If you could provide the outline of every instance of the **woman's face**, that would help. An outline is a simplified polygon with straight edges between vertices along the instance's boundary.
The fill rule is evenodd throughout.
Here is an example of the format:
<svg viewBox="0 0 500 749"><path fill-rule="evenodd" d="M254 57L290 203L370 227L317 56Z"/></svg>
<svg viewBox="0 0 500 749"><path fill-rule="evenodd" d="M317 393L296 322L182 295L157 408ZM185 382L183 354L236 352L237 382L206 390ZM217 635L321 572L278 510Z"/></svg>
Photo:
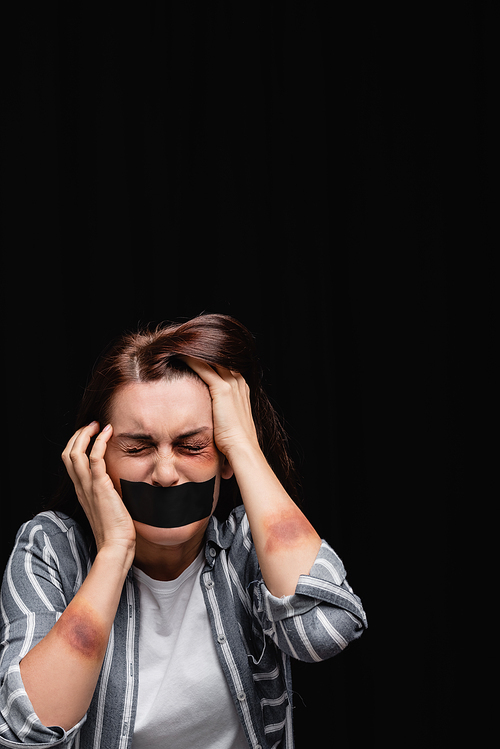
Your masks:
<svg viewBox="0 0 500 749"><path fill-rule="evenodd" d="M110 422L113 427L113 434L108 444L105 459L108 473L117 491L121 496L120 479L151 484L157 486L171 486L189 482L202 482L216 476L212 513L217 503L221 477L229 478L233 472L216 448L213 436L212 402L208 388L200 379L185 375L179 379L130 384L118 390L112 400ZM207 518L179 528L158 528L134 521L138 535L155 544L166 546L182 544L203 533L209 523Z"/></svg>

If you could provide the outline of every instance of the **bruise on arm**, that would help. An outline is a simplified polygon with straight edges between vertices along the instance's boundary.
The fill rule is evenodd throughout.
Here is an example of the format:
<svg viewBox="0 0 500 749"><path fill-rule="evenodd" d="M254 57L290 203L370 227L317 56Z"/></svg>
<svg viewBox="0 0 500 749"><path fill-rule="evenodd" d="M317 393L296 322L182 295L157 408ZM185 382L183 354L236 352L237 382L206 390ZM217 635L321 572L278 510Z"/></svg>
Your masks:
<svg viewBox="0 0 500 749"><path fill-rule="evenodd" d="M257 528L251 529L263 578L268 589L276 598L294 594L300 576L309 574L321 545L321 539L297 506L290 506L275 510L261 518Z"/></svg>
<svg viewBox="0 0 500 749"><path fill-rule="evenodd" d="M79 657L87 661L101 661L105 653L108 639L102 619L93 607L83 598L79 596L70 603L54 627L54 633L61 642L62 646L70 650L71 654Z"/></svg>
<svg viewBox="0 0 500 749"><path fill-rule="evenodd" d="M273 554L283 552L291 552L309 548L316 543L318 549L321 541L313 527L300 510L295 506L284 512L271 515L264 519L265 544L264 549L266 554Z"/></svg>

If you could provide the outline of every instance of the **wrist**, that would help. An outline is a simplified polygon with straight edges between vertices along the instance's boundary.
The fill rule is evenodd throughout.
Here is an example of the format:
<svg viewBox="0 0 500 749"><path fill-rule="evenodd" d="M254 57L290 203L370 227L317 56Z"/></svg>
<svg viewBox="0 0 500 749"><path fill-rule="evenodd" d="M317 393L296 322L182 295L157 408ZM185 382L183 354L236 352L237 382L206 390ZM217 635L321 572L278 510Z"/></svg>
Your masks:
<svg viewBox="0 0 500 749"><path fill-rule="evenodd" d="M267 461L258 442L243 442L236 444L227 452L225 456L235 473L239 470L246 470L251 466L255 466L260 464L264 465L268 465Z"/></svg>
<svg viewBox="0 0 500 749"><path fill-rule="evenodd" d="M101 560L105 563L107 567L114 567L122 569L126 576L133 563L135 556L135 542L133 545L103 544L98 550L96 561Z"/></svg>
<svg viewBox="0 0 500 749"><path fill-rule="evenodd" d="M273 493L278 489L280 493L284 491L278 479L272 469L266 457L258 444L254 445L249 444L234 451L228 459L228 461L232 468L241 493L244 504L249 492L254 487L260 487L264 494L267 494L271 488Z"/></svg>

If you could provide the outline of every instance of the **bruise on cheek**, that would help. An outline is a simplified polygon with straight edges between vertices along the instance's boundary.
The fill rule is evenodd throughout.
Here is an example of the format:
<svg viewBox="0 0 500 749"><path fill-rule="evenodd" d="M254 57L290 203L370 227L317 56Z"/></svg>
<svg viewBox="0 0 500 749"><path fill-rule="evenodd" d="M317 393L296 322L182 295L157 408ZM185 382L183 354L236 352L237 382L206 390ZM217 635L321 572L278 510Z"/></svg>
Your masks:
<svg viewBox="0 0 500 749"><path fill-rule="evenodd" d="M56 625L57 629L57 636L63 640L65 646L70 648L73 653L87 660L99 660L103 658L107 647L107 640L101 619L93 607L84 600L73 600L61 616Z"/></svg>
<svg viewBox="0 0 500 749"><path fill-rule="evenodd" d="M316 532L305 516L298 510L293 509L292 511L272 516L263 521L266 535L265 549L266 553L275 553L284 550L299 549L304 545L310 543L311 539L317 537Z"/></svg>

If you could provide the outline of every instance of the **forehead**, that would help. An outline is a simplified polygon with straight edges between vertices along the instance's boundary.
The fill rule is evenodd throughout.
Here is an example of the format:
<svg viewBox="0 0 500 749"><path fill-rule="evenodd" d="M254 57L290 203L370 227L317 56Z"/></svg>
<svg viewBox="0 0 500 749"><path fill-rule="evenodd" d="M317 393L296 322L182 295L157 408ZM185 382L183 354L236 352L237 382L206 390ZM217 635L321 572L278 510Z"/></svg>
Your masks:
<svg viewBox="0 0 500 749"><path fill-rule="evenodd" d="M182 430L213 426L211 397L208 388L199 378L189 377L182 377L178 379L131 383L117 390L111 401L110 419L115 431L140 431L157 436Z"/></svg>

